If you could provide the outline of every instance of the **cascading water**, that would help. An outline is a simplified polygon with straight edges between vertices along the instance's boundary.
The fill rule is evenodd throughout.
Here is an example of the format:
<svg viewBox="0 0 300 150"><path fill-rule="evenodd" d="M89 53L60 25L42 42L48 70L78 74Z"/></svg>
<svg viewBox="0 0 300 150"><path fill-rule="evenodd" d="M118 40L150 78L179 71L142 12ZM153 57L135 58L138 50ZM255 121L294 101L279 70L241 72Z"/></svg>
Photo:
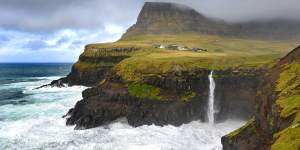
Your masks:
<svg viewBox="0 0 300 150"><path fill-rule="evenodd" d="M208 121L210 124L214 124L214 119L215 121L214 116L215 111L214 108L214 98L215 86L215 82L213 78L213 72L212 70L209 76L209 93L208 106L207 113Z"/></svg>

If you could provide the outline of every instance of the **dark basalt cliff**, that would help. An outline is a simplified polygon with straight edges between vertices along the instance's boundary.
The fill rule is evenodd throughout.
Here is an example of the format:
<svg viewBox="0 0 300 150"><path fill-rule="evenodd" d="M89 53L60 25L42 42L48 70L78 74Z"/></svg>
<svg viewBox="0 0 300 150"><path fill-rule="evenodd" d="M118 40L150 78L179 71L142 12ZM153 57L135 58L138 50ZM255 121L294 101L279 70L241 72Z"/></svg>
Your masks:
<svg viewBox="0 0 300 150"><path fill-rule="evenodd" d="M102 66L95 68L87 70L81 70L76 64L72 66L72 69L70 73L66 77L52 82L51 85L56 86L65 86L62 84L67 84L68 86L79 85L90 86L94 86L96 85L108 75L113 66ZM129 58L126 56L120 56L100 57L92 57L80 56L79 60L80 62L91 63L101 63L99 62L106 63L110 63L115 64L126 58Z"/></svg>
<svg viewBox="0 0 300 150"><path fill-rule="evenodd" d="M263 86L258 90L256 101L256 108L255 117L248 122L245 126L223 137L222 140L224 150L263 150L267 149L278 150L299 150L300 146L300 118L299 120L300 112L300 60L300 46L291 52L285 57L280 60L277 64L268 71L264 78Z"/></svg>
<svg viewBox="0 0 300 150"><path fill-rule="evenodd" d="M76 125L76 129L96 127L112 121L120 117L126 117L130 125L137 126L148 124L164 125L169 124L177 126L195 120L206 121L206 111L208 99L208 91L209 85L208 76L210 71L206 70L195 70L188 72L175 72L161 76L152 76L138 83L127 83L117 76L113 74L99 85L93 88L88 89L83 92L84 99L78 102L67 114L67 125ZM255 94L258 86L261 80L262 70L228 70L226 71L215 71L216 87L216 106L218 106L219 113L216 115L217 121L222 121L228 118L226 117L244 119L249 119L253 112ZM161 94L158 96L154 96L155 91L150 88L153 87L158 88ZM134 93L136 89L138 93Z"/></svg>
<svg viewBox="0 0 300 150"><path fill-rule="evenodd" d="M95 86L101 82L108 74L110 74L111 70L114 66L114 65L127 58L131 56L122 54L123 53L129 53L133 51L137 50L137 48L120 48L100 49L90 48L87 46L84 53L79 57L79 61L72 66L72 69L70 73L65 77L54 81L49 84L51 86L55 86L62 87L66 85L70 86L77 85L91 86ZM102 54L99 56L93 56L85 55L85 53L89 53L91 51L95 51L95 50ZM117 53L117 55L114 55L110 56L110 53Z"/></svg>

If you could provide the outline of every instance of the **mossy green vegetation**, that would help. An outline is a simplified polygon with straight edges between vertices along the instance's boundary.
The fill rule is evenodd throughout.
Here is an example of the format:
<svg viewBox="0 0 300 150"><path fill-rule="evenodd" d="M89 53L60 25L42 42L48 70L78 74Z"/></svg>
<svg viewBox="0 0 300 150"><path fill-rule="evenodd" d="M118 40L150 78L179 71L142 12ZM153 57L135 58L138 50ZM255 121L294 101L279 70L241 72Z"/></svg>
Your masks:
<svg viewBox="0 0 300 150"><path fill-rule="evenodd" d="M271 146L271 150L299 150L300 146L300 124L297 125L299 126L295 126L289 127L280 132L273 137L277 138L276 142Z"/></svg>
<svg viewBox="0 0 300 150"><path fill-rule="evenodd" d="M140 98L145 98L155 100L160 100L163 98L160 95L160 88L150 85L146 84L136 83L130 83L128 86L128 91L129 95L134 96Z"/></svg>
<svg viewBox="0 0 300 150"><path fill-rule="evenodd" d="M132 56L134 53L134 51L128 52L124 52L126 51L122 52L122 51L118 52L110 50L106 51L85 51L85 52L81 54L81 56L94 57L94 58L97 57L101 57L116 56Z"/></svg>
<svg viewBox="0 0 300 150"><path fill-rule="evenodd" d="M250 129L255 132L254 133L256 132L255 122L255 120L256 122L255 117L252 117L245 125L226 135L226 137L230 137L229 138L233 137L237 135L241 132L246 129Z"/></svg>
<svg viewBox="0 0 300 150"><path fill-rule="evenodd" d="M116 63L110 62L85 62L79 61L75 63L74 66L77 70L82 71L91 71L103 68L110 68L114 67Z"/></svg>
<svg viewBox="0 0 300 150"><path fill-rule="evenodd" d="M273 135L276 140L270 149L275 150L283 150L281 149L290 150L299 150L300 144L300 61L296 59L293 63L282 66L280 76L277 82L276 91L279 92L278 99L276 103L280 108L280 117L285 118L294 117L294 119L290 126Z"/></svg>
<svg viewBox="0 0 300 150"><path fill-rule="evenodd" d="M197 94L195 92L191 91L188 91L186 92L182 95L180 99L181 99L181 101L187 102L192 100L190 99L193 99Z"/></svg>
<svg viewBox="0 0 300 150"><path fill-rule="evenodd" d="M292 95L294 96L290 96L286 98L281 97L277 100L277 104L282 108L280 116L284 118L286 118L300 111L300 95Z"/></svg>
<svg viewBox="0 0 300 150"><path fill-rule="evenodd" d="M300 90L299 92L300 86L299 88L300 82L300 60L296 61L291 64L284 65L280 74L280 78L277 85L276 90L280 92L280 96L287 96L296 94L300 94Z"/></svg>
<svg viewBox="0 0 300 150"><path fill-rule="evenodd" d="M284 65L281 70L280 76L277 82L276 91L279 92L279 97L275 104L277 104L282 108L281 113L281 117L285 118L290 116L300 111L300 62L299 60L294 62L293 63Z"/></svg>

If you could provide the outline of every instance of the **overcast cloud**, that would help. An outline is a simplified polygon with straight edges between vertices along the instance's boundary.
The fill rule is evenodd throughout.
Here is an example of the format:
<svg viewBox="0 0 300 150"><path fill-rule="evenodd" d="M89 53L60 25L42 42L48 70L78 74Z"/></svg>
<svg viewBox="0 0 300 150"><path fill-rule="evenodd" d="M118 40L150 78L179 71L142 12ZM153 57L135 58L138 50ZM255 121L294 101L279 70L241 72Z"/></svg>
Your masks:
<svg viewBox="0 0 300 150"><path fill-rule="evenodd" d="M163 0L166 2L174 2L184 4L194 8L203 14L207 16L221 19L232 22L242 22L256 20L262 20L283 19L296 20L300 20L299 10L300 8L300 0ZM160 0L151 0L154 1L162 1Z"/></svg>
<svg viewBox="0 0 300 150"><path fill-rule="evenodd" d="M128 27L135 23L138 14L142 7L144 0L0 0L0 62L7 61L75 61L81 52L84 45L88 43L97 42L115 41L125 32ZM174 2L184 4L192 7L207 16L234 22L257 20L284 19L300 20L300 16L298 12L300 9L300 0L161 0L164 2ZM52 56L58 54L63 57ZM47 55L46 59L40 59Z"/></svg>
<svg viewBox="0 0 300 150"><path fill-rule="evenodd" d="M65 28L90 28L88 29L102 28L107 24L105 23L115 24L127 27L134 22L145 0L0 0L0 26L2 27L30 31L50 31ZM224 19L228 21L244 21L258 19L270 19L279 18L296 19L300 20L300 16L298 12L300 8L300 0L164 0L162 1L180 3L188 5L209 16Z"/></svg>

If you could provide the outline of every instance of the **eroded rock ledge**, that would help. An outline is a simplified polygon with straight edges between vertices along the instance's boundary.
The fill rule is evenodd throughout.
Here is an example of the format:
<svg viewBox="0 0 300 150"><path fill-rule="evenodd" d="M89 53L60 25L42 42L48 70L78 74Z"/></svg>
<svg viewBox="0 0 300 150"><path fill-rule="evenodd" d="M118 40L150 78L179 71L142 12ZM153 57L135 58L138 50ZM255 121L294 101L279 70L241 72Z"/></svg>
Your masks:
<svg viewBox="0 0 300 150"><path fill-rule="evenodd" d="M152 75L138 82L126 82L119 76L113 73L97 86L83 91L83 100L79 101L67 114L67 125L76 125L76 129L90 128L102 125L121 117L126 117L130 125L135 126L155 124L162 125L171 124L177 126L195 120L206 121L206 113L208 94L209 83L208 78L209 70L198 69L200 70L181 72L174 72L163 75ZM216 116L218 122L229 118L249 119L252 114L253 116L255 94L260 83L263 72L262 70L227 70L225 71L215 71L214 76L216 83L216 104L218 107L219 112Z"/></svg>
<svg viewBox="0 0 300 150"><path fill-rule="evenodd" d="M53 86L60 87L78 85L88 86L90 87L98 85L100 81L102 81L106 76L110 74L111 70L116 64L125 59L130 57L130 53L139 49L134 47L125 48L127 47L121 48L99 48L97 49L90 46L86 46L85 51L84 53L80 55L78 62L77 62L72 66L72 70L71 71L66 77L56 80L52 81L49 85L44 85L47 86Z"/></svg>

